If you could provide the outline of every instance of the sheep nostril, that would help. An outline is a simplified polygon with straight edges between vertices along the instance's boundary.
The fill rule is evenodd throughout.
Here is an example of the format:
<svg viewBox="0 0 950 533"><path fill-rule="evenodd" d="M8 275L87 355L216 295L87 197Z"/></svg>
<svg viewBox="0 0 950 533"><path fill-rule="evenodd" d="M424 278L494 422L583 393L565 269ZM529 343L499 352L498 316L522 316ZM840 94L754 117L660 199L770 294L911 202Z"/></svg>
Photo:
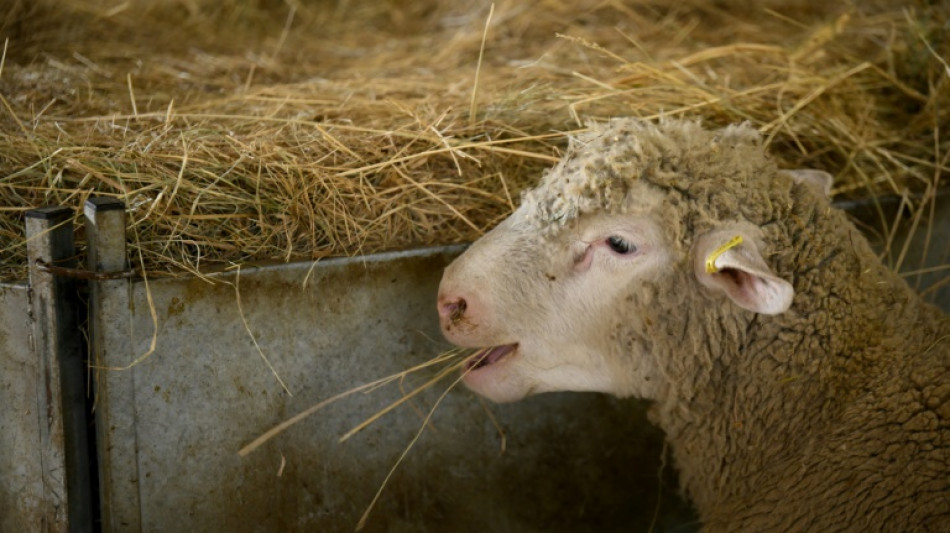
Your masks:
<svg viewBox="0 0 950 533"><path fill-rule="evenodd" d="M460 298L454 305L455 305L454 309L450 313L449 317L452 323L456 323L461 319L465 312L467 308L467 304L465 300Z"/></svg>
<svg viewBox="0 0 950 533"><path fill-rule="evenodd" d="M467 308L467 301L463 298L459 298L453 301L442 302L439 307L440 315L449 319L452 324L457 323L463 316Z"/></svg>

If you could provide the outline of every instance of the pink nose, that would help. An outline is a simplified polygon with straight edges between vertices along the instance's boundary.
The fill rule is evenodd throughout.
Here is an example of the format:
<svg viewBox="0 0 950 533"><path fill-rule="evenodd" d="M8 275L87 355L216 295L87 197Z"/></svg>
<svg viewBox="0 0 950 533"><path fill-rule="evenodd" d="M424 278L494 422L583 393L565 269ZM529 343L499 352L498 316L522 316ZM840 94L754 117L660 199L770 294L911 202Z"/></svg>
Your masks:
<svg viewBox="0 0 950 533"><path fill-rule="evenodd" d="M454 323L461 319L467 309L468 305L464 297L453 295L445 295L439 294L438 309L440 319L444 322Z"/></svg>
<svg viewBox="0 0 950 533"><path fill-rule="evenodd" d="M440 288L437 303L440 326L443 334L447 340L459 346L474 347L485 344L483 337L491 332L490 318L486 310L484 301L477 292L468 287L462 287L452 284L446 284Z"/></svg>

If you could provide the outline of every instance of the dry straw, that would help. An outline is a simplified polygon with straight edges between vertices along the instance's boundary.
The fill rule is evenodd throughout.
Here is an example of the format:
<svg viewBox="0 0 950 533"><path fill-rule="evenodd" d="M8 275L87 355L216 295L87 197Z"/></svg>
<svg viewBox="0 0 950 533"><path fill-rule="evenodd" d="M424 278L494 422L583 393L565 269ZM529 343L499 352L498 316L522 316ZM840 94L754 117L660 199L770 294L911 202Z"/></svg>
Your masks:
<svg viewBox="0 0 950 533"><path fill-rule="evenodd" d="M432 406L422 418L421 425L393 464L361 516L355 528L358 532L364 527L368 518L393 475L428 426L434 413L446 396L472 369L466 364L470 357L478 358L487 356L488 349L475 352L462 349L451 349L425 362L405 370L350 389L317 403L275 426L240 449L237 454L243 458L268 441L302 420L331 404L359 392L367 393L397 381L401 386L404 379L411 374L434 366L441 367L435 375L408 393L404 391L401 397L369 417L338 439L343 442L409 401L418 394L444 381L449 376L454 376L453 380L440 394ZM486 413L499 432L504 450L504 434L494 417L486 406Z"/></svg>
<svg viewBox="0 0 950 533"><path fill-rule="evenodd" d="M945 179L950 151L949 10L945 3L903 2L818 3L798 1L659 2L512 0L492 3L439 0L372 2L223 1L13 0L0 16L0 40L5 41L0 78L0 280L24 276L23 212L27 208L56 203L78 207L91 195L117 196L128 204L130 229L140 236L129 254L138 269L172 275L250 261L308 259L474 239L516 205L521 191L558 157L566 133L583 127L585 120L620 115L691 115L715 124L747 120L762 129L782 165L825 168L836 175L835 194L849 197L904 196L912 203L915 226L926 230L930 212L922 207Z"/></svg>

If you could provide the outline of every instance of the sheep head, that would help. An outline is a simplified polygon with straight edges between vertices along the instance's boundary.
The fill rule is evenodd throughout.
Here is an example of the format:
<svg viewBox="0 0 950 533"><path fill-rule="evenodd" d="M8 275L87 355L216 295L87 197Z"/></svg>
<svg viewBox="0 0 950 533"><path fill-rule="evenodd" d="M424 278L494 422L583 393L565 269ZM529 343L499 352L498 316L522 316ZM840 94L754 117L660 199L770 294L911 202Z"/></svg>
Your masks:
<svg viewBox="0 0 950 533"><path fill-rule="evenodd" d="M779 173L760 146L758 134L746 125L710 132L691 121L667 121L656 124L634 119L620 119L591 127L589 132L573 139L564 159L544 176L539 186L523 195L522 204L509 218L476 242L446 270L439 291L438 307L444 336L462 347L484 348L469 361L464 380L469 388L495 401L513 401L534 393L563 390L605 392L621 396L658 397L670 384L668 354L655 346L678 342L669 338L688 316L680 306L706 305L717 315L781 314L791 306L794 294L788 271L777 273L770 263L787 232L782 227L791 188L825 190L830 176L821 172Z"/></svg>

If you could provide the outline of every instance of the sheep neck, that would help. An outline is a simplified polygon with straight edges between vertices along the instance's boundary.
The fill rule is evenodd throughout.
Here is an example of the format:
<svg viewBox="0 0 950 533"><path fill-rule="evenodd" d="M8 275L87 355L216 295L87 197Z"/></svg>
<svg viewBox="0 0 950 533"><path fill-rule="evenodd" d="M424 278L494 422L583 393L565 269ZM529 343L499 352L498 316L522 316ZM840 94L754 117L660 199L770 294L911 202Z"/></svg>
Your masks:
<svg viewBox="0 0 950 533"><path fill-rule="evenodd" d="M667 433L683 484L708 524L721 519L734 522L743 511L755 515L755 505L770 497L784 498L797 489L788 483L808 460L816 472L823 469L817 458L826 436L851 423L846 414L849 405L884 380L907 374L920 358L912 354L927 351L935 339L950 335L950 325L938 310L921 302L899 277L880 264L864 240L856 235L831 236L818 245L825 247L820 256L808 249L802 253L813 255L803 264L801 254L779 258L779 269L787 268L780 263L821 265L801 270L794 283L798 296L791 312L775 317L760 316L730 307L723 299L674 303L667 316L675 317L662 333L669 338L672 331L690 332L686 339L668 347L668 353L658 353L658 360L670 363L665 372L674 378L651 412L652 419ZM857 232L842 216L832 223L841 224L843 233ZM685 279L673 285L682 287Z"/></svg>

